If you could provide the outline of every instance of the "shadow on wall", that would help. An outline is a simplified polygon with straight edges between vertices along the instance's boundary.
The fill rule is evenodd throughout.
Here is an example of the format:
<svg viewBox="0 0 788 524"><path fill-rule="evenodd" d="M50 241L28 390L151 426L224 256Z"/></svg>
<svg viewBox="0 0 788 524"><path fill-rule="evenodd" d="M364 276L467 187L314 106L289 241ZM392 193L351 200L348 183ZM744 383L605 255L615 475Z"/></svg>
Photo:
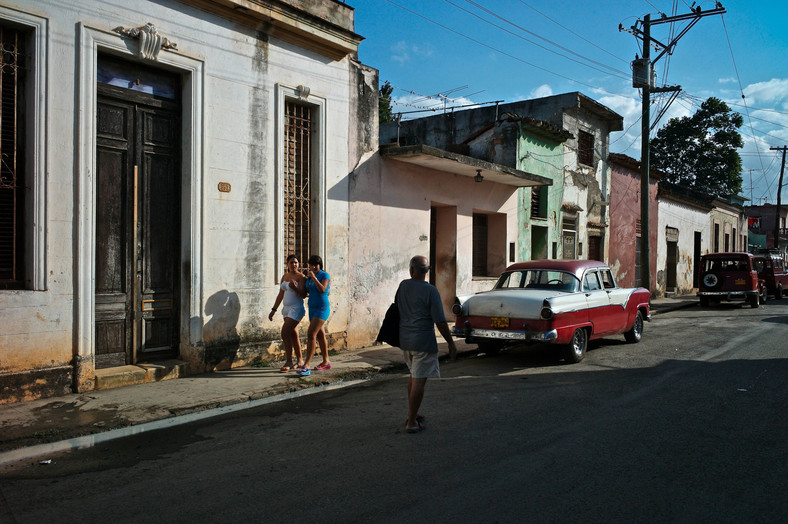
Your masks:
<svg viewBox="0 0 788 524"><path fill-rule="evenodd" d="M240 344L240 337L237 330L237 325L240 314L240 302L237 294L223 289L209 297L205 306L205 315L210 317L204 327L203 331L206 350L205 354L206 366L210 369L229 369L235 360Z"/></svg>

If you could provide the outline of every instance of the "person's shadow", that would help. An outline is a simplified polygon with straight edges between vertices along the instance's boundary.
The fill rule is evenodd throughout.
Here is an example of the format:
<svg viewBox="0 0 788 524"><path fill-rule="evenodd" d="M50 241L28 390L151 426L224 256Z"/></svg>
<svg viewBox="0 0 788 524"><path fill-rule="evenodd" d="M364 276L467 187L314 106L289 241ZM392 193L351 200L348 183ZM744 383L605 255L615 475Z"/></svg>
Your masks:
<svg viewBox="0 0 788 524"><path fill-rule="evenodd" d="M237 294L223 289L209 297L205 306L205 315L211 317L204 326L203 333L205 348L205 361L208 369L229 369L234 362L240 346L240 337L237 330L237 324L240 314L240 302Z"/></svg>

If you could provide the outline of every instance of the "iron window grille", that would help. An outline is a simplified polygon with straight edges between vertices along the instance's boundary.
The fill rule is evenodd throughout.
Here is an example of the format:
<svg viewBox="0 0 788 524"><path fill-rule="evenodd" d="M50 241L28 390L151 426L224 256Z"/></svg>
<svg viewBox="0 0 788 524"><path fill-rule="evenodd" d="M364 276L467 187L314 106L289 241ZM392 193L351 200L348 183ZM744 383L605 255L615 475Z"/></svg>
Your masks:
<svg viewBox="0 0 788 524"><path fill-rule="evenodd" d="M27 35L18 29L0 23L0 288L8 288L15 289L24 287L25 281L24 267L25 259L25 188L24 143L25 131L24 127L25 85L28 70L25 43Z"/></svg>

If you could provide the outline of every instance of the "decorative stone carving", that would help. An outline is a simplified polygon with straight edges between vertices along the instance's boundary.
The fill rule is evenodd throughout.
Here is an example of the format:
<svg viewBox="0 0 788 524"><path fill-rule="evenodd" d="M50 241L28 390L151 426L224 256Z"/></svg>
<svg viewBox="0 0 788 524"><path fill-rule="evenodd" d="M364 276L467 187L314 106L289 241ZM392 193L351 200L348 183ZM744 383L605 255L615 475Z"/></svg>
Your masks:
<svg viewBox="0 0 788 524"><path fill-rule="evenodd" d="M144 59L156 61L161 49L173 49L177 50L177 44L171 41L158 33L158 31L153 24L148 23L143 26L128 29L121 26L116 27L113 31L127 37L138 38L140 43L139 50L139 56Z"/></svg>

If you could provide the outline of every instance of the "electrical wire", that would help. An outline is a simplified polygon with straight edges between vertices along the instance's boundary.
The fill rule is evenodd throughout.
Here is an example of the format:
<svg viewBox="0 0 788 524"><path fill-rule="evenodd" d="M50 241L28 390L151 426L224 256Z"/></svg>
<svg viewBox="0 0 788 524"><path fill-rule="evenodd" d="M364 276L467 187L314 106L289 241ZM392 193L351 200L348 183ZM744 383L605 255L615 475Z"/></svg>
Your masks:
<svg viewBox="0 0 788 524"><path fill-rule="evenodd" d="M734 69L739 87L743 104L744 104L749 126L753 140L755 140L754 129L752 124L752 120L750 116L749 109L746 105L746 99L744 94L738 69L734 55L732 46L725 22L724 16L721 13L720 17L728 44ZM763 159L760 155L759 160L762 169L764 168Z"/></svg>
<svg viewBox="0 0 788 524"><path fill-rule="evenodd" d="M582 82L530 62L476 39L429 18L391 0L386 0L386 2L412 14L430 23L448 31L454 34L502 55L529 66L549 74L563 79L575 84L585 86L596 92L612 96L621 96L620 94L612 93L593 85Z"/></svg>
<svg viewBox="0 0 788 524"><path fill-rule="evenodd" d="M450 0L443 0L447 3L481 20L486 23L522 40L530 43L546 51L602 73L611 75L624 79L630 79L629 74L592 59L584 56L553 41L539 35L519 25L481 5L472 0L465 0L465 2L502 21L522 31L554 46L577 57L604 68L605 70L587 64L555 51L495 24L468 10L456 4Z"/></svg>
<svg viewBox="0 0 788 524"><path fill-rule="evenodd" d="M614 58L623 62L629 66L630 62L617 56L601 47L590 40L584 37L565 26L554 20L537 9L527 3L523 0L519 0L522 4L531 9L568 32L600 50Z"/></svg>

